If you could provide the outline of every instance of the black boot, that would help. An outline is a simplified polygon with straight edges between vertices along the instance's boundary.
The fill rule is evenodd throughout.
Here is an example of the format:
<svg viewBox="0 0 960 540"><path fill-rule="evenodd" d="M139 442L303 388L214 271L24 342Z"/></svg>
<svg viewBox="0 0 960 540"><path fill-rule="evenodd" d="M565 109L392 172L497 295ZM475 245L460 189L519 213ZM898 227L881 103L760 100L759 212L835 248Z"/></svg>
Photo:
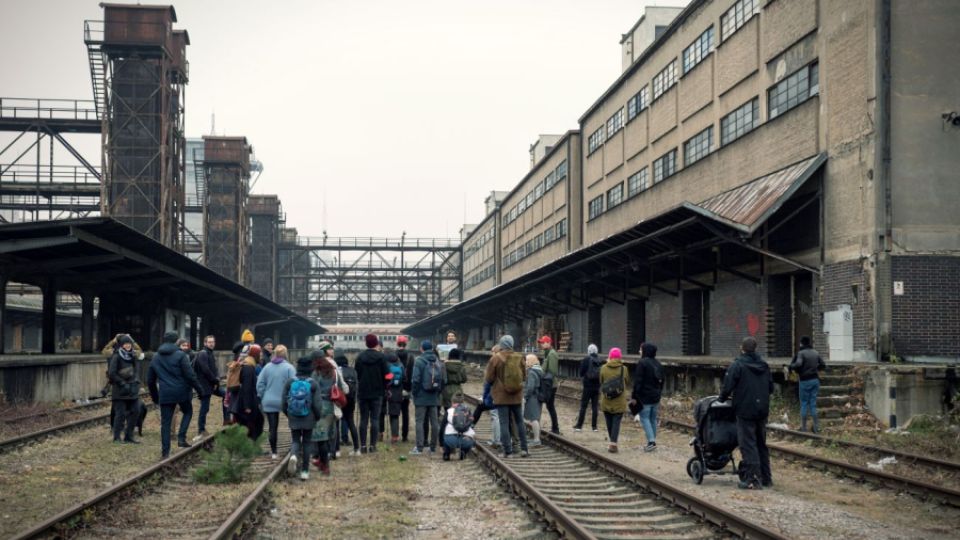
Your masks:
<svg viewBox="0 0 960 540"><path fill-rule="evenodd" d="M806 432L807 430L807 416L802 416L802 421L800 431L802 432Z"/></svg>
<svg viewBox="0 0 960 540"><path fill-rule="evenodd" d="M816 433L820 433L819 419L817 416L813 416L813 432Z"/></svg>

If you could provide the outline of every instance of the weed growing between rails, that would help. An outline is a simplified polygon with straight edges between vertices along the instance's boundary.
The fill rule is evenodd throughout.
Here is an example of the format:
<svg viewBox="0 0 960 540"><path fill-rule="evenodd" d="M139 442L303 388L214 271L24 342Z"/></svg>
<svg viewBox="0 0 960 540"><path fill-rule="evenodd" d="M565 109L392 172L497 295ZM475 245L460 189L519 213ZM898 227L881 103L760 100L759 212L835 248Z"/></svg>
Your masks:
<svg viewBox="0 0 960 540"><path fill-rule="evenodd" d="M225 429L216 435L213 451L206 451L205 463L193 472L193 477L195 481L206 484L237 483L243 480L245 474L252 464L254 458L262 452L261 447L266 434L261 435L256 442L247 437L247 428L239 425L234 425Z"/></svg>

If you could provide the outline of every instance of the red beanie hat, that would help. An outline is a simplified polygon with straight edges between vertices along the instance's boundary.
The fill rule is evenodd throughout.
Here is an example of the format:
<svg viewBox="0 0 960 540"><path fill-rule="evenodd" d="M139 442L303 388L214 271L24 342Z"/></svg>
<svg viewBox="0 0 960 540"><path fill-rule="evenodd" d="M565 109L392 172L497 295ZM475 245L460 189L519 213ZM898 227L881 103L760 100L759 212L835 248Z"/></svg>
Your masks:
<svg viewBox="0 0 960 540"><path fill-rule="evenodd" d="M374 334L370 333L365 336L365 341L366 347L371 349L377 347L379 343L378 337Z"/></svg>

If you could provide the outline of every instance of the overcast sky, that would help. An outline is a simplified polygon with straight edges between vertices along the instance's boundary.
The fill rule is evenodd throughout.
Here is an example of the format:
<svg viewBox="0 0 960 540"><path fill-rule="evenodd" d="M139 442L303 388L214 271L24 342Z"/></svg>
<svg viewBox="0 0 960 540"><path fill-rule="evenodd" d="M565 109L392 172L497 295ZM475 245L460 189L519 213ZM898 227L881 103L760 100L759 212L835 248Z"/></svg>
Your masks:
<svg viewBox="0 0 960 540"><path fill-rule="evenodd" d="M211 114L216 113L216 134L247 135L265 169L253 191L279 194L289 223L304 235L361 236L455 236L464 222L475 223L483 217L483 199L492 190L511 190L529 168L528 147L540 133L562 133L577 126L577 119L620 73L620 36L636 22L646 5L684 5L686 0L645 0L321 1L274 2L189 0L175 3L179 28L188 30L192 44L188 49L191 79L186 91L187 133L191 138L211 133ZM84 19L102 20L102 11L93 0L0 0L0 96L91 99L92 92L82 31ZM99 136L74 138L92 162L99 164Z"/></svg>

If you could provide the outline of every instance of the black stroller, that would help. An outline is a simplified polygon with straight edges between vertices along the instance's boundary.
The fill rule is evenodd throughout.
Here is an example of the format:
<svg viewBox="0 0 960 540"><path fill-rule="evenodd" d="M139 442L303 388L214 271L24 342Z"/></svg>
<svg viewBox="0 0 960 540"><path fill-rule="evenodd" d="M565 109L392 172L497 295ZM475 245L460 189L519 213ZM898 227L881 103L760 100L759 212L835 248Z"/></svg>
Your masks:
<svg viewBox="0 0 960 540"><path fill-rule="evenodd" d="M694 437L690 444L694 449L695 455L687 462L687 472L696 484L701 484L706 474L738 474L732 455L733 450L737 448L736 416L731 402L719 402L717 396L708 396L695 402L694 413L696 424ZM724 470L728 463L732 464L730 472Z"/></svg>

